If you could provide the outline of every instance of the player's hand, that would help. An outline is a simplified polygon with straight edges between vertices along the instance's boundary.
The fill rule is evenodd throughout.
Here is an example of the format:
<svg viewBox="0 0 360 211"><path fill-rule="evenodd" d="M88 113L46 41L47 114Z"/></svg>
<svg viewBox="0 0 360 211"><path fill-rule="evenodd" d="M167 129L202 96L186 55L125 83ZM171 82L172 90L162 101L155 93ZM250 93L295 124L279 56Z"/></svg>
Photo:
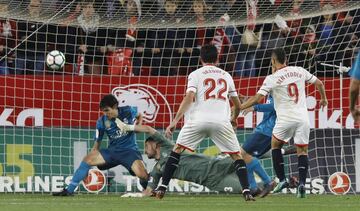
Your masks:
<svg viewBox="0 0 360 211"><path fill-rule="evenodd" d="M125 198L136 198L143 197L145 196L141 193L128 193L124 194L120 197Z"/></svg>
<svg viewBox="0 0 360 211"><path fill-rule="evenodd" d="M238 129L237 128L237 119L233 119L232 121L231 119L231 123L234 130Z"/></svg>
<svg viewBox="0 0 360 211"><path fill-rule="evenodd" d="M327 99L321 99L320 102L319 102L322 109L323 110L325 106L329 105L328 104L328 103Z"/></svg>
<svg viewBox="0 0 360 211"><path fill-rule="evenodd" d="M171 138L174 130L176 126L176 123L175 122L171 122L169 126L166 128L165 135L167 138Z"/></svg>
<svg viewBox="0 0 360 211"><path fill-rule="evenodd" d="M353 118L355 122L360 123L360 111L357 109L353 109L355 110L351 110L351 113Z"/></svg>
<svg viewBox="0 0 360 211"><path fill-rule="evenodd" d="M129 125L128 125L123 122L118 118L117 119L116 117L115 122L117 126L122 132L126 132L129 131Z"/></svg>
<svg viewBox="0 0 360 211"><path fill-rule="evenodd" d="M249 112L253 112L254 111L254 107L252 106L248 108L243 110L243 112L242 112L245 117Z"/></svg>

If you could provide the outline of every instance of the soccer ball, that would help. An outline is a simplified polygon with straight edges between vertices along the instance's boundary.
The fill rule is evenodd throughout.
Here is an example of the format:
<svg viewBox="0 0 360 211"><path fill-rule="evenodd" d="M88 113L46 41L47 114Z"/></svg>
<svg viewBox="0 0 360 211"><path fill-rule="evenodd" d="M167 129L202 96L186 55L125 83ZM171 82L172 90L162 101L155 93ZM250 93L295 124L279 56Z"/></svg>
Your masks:
<svg viewBox="0 0 360 211"><path fill-rule="evenodd" d="M65 57L63 53L57 50L53 50L48 54L46 59L46 63L49 68L53 70L58 70L62 68L64 66L65 62Z"/></svg>

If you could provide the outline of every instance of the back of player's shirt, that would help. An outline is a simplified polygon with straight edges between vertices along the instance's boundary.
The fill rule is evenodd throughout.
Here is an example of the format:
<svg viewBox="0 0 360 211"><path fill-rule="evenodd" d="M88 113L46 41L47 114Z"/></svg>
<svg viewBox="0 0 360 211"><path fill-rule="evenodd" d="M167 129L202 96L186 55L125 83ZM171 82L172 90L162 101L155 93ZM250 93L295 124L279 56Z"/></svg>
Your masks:
<svg viewBox="0 0 360 211"><path fill-rule="evenodd" d="M237 91L236 93L234 82L230 74L223 70L215 66L207 65L196 70L189 75L188 79L188 83L187 92L192 91L196 93L196 97L187 121L192 122L223 122L230 121L230 111L229 96L237 96Z"/></svg>
<svg viewBox="0 0 360 211"><path fill-rule="evenodd" d="M315 82L317 78L302 67L288 66L276 71L276 72L271 75L267 76L263 84L258 93L264 95L271 93L274 99L274 106L279 120L291 121L296 120L308 120L306 101L305 86L305 82L311 83Z"/></svg>

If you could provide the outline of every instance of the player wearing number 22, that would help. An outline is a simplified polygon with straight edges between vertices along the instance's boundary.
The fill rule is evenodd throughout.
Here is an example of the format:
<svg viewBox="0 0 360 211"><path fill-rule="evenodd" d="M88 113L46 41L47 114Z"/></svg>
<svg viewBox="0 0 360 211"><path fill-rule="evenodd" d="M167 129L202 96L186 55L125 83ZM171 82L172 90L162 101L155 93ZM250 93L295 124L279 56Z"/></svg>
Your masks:
<svg viewBox="0 0 360 211"><path fill-rule="evenodd" d="M243 190L243 195L246 200L254 200L250 193L247 175L246 165L240 154L240 148L233 126L236 126L236 121L240 111L240 101L237 94L233 80L229 73L215 66L218 61L218 55L216 47L212 45L206 45L201 48L200 54L203 67L196 70L189 75L186 94L174 119L166 129L166 136L170 137L178 122L189 109L192 104L189 116L179 134L175 145L166 163L162 176L162 184L154 191L157 198L161 199L164 195L170 180L171 179L179 164L181 154L185 149L194 151L199 143L206 137L210 137L222 152L230 155L234 161L234 166ZM233 113L230 112L230 108L229 97L235 108Z"/></svg>
<svg viewBox="0 0 360 211"><path fill-rule="evenodd" d="M279 192L284 188L288 187L288 183L285 176L284 167L284 162L281 150L284 143L288 143L292 137L297 149L298 160L299 182L297 194L299 198L305 198L305 184L308 168L308 147L310 130L310 126L306 102L305 86L307 82L315 85L321 95L320 106L327 106L327 99L325 93L324 86L322 82L302 67L287 66L286 55L284 49L280 48L273 51L271 60L272 64L272 74L267 76L257 94L249 99L241 105L241 111L260 102L266 95L271 94L274 99L274 107L277 115L277 119L273 130L272 141L272 160L274 169L279 180L279 184L275 187L274 192Z"/></svg>

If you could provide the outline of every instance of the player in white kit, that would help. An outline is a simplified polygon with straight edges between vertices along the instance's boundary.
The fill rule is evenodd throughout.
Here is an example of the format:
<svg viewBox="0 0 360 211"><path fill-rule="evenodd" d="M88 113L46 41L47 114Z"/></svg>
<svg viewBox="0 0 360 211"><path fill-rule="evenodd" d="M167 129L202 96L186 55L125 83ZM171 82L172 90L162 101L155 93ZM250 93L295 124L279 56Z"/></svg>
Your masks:
<svg viewBox="0 0 360 211"><path fill-rule="evenodd" d="M246 201L250 200L254 200L250 193L247 175L246 165L240 154L240 147L235 133L233 127L237 126L237 120L240 110L240 101L237 94L233 80L229 73L215 66L218 61L218 53L215 45L206 45L201 48L201 60L203 67L196 70L189 75L186 94L174 119L166 129L166 136L170 137L178 122L189 108L192 105L189 117L186 121L178 136L176 144L167 161L162 177L162 183L155 191L156 197L161 199L164 195L170 180L178 165L181 154L185 149L194 151L199 143L205 138L210 137L222 152L230 155L234 160L234 166L243 190L243 195ZM235 108L232 115L230 111L229 97Z"/></svg>
<svg viewBox="0 0 360 211"><path fill-rule="evenodd" d="M283 144L288 142L292 137L297 148L299 177L298 198L305 198L305 184L308 167L308 147L310 130L310 126L306 102L305 83L310 83L315 85L321 96L320 105L327 106L327 99L325 93L324 86L322 82L302 67L290 66L286 66L286 52L281 48L274 50L272 54L272 74L267 76L264 81L262 86L255 96L249 98L246 102L241 105L241 111L261 101L263 97L271 93L274 99L274 106L276 111L277 117L272 137L272 159L275 172L280 181L278 185L275 187L274 192L279 192L284 188L288 187L288 183L285 177L284 167L284 163L281 151Z"/></svg>

